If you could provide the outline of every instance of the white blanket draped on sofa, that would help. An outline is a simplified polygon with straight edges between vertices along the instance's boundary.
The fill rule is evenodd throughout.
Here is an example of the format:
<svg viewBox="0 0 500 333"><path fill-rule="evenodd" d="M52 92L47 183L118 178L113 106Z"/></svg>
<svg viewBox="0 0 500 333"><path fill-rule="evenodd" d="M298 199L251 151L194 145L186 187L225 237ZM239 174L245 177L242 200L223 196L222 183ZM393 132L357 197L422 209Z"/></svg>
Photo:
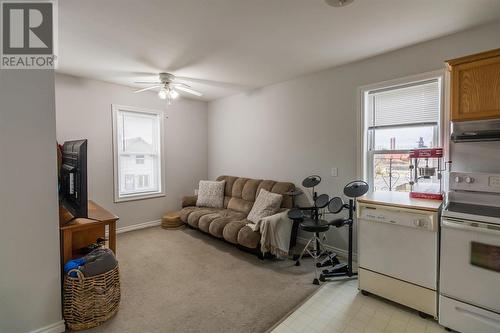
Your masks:
<svg viewBox="0 0 500 333"><path fill-rule="evenodd" d="M277 256L287 256L289 249L292 226L292 221L287 217L288 210L283 211L274 215L262 218L258 223L248 223L247 225L254 231L260 231L261 235L261 249L262 253L269 252Z"/></svg>

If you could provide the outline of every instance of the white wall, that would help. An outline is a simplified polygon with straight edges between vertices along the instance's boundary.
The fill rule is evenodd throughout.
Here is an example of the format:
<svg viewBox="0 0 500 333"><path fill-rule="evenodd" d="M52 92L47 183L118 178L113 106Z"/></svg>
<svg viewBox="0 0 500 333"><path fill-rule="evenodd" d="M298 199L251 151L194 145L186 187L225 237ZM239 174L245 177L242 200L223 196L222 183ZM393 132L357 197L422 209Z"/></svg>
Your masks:
<svg viewBox="0 0 500 333"><path fill-rule="evenodd" d="M168 211L180 209L182 195L192 195L200 179L207 179L207 103L188 99L177 99L173 105L167 107L166 102L158 98L155 93L149 92L133 94L133 88L81 78L56 74L56 110L57 138L60 143L68 140L84 138L88 139L88 176L89 198L95 201L120 217L118 228L156 220ZM113 201L112 117L111 104L125 105L160 110L164 110L168 117L165 121L166 171L166 197L117 203Z"/></svg>
<svg viewBox="0 0 500 333"><path fill-rule="evenodd" d="M64 331L61 315L59 232L57 186L56 137L54 95L54 72L47 70L0 70L0 332L28 332L54 324L54 331Z"/></svg>
<svg viewBox="0 0 500 333"><path fill-rule="evenodd" d="M289 81L212 102L209 106L209 151L209 175L211 179L221 174L292 181L298 186L306 175L318 174L324 178L318 189L319 193L340 194L345 183L357 177L356 170L357 88L364 85L440 69L444 68L443 60L500 47L500 22L488 25L398 50L368 59L308 75ZM346 230L330 232L329 240L332 245L341 248L346 248ZM339 176L335 178L330 176L331 167L339 167Z"/></svg>

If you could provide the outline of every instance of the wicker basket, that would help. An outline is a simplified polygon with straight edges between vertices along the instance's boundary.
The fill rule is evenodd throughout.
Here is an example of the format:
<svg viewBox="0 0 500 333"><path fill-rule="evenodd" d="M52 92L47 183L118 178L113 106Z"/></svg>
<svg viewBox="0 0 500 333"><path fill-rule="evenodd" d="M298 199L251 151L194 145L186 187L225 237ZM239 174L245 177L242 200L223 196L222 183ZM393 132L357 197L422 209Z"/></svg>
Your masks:
<svg viewBox="0 0 500 333"><path fill-rule="evenodd" d="M172 212L165 214L162 218L162 220L161 225L163 229L180 229L184 227L184 223L182 221L178 212Z"/></svg>
<svg viewBox="0 0 500 333"><path fill-rule="evenodd" d="M68 327L73 330L80 330L92 328L100 325L113 316L118 310L121 295L120 292L120 285L119 270L118 265L113 269L103 274L90 277L84 277L81 271L75 269L70 271L65 277L64 282L63 310L64 318ZM69 277L70 272L76 272L78 277Z"/></svg>

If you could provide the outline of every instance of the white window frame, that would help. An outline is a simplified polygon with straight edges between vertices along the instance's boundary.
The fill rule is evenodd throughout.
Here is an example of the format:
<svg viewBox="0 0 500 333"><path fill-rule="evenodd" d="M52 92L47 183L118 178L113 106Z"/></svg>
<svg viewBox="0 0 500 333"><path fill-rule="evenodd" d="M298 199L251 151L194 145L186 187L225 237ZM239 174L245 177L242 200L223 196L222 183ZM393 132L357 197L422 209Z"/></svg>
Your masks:
<svg viewBox="0 0 500 333"><path fill-rule="evenodd" d="M438 122L438 130L439 134L434 134L437 146L442 147L447 143L445 139L446 130L444 126L446 117L445 116L445 89L447 86L447 78L445 74L445 70L438 70L415 75L409 76L359 87L358 91L357 136L357 171L358 177L364 179L373 189L373 157L375 153L381 153L384 151L377 151L369 152L368 141L368 118L366 112L368 100L368 92L376 90L400 86L437 79L440 79L440 112ZM397 154L410 152L408 150L388 150L384 152Z"/></svg>
<svg viewBox="0 0 500 333"><path fill-rule="evenodd" d="M166 195L165 186L165 157L164 124L164 113L163 111L122 105L112 104L112 126L113 148L113 163L114 171L113 175L114 183L114 203L145 199L163 197ZM160 172L160 181L159 179L160 190L158 191L146 193L140 193L120 196L119 185L120 181L119 176L119 166L117 134L118 128L117 124L118 114L120 111L140 113L159 116L159 153L160 155L158 159Z"/></svg>

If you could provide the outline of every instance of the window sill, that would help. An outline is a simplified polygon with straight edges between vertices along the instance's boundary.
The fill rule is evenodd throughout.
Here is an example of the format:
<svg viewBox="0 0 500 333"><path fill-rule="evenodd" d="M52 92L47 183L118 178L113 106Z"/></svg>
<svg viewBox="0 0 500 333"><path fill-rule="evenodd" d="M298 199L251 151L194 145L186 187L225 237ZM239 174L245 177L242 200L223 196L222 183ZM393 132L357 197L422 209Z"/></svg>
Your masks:
<svg viewBox="0 0 500 333"><path fill-rule="evenodd" d="M155 198L164 197L166 196L166 193L162 192L163 193L143 194L131 195L118 198L115 197L114 202L117 203L132 201L142 200Z"/></svg>

